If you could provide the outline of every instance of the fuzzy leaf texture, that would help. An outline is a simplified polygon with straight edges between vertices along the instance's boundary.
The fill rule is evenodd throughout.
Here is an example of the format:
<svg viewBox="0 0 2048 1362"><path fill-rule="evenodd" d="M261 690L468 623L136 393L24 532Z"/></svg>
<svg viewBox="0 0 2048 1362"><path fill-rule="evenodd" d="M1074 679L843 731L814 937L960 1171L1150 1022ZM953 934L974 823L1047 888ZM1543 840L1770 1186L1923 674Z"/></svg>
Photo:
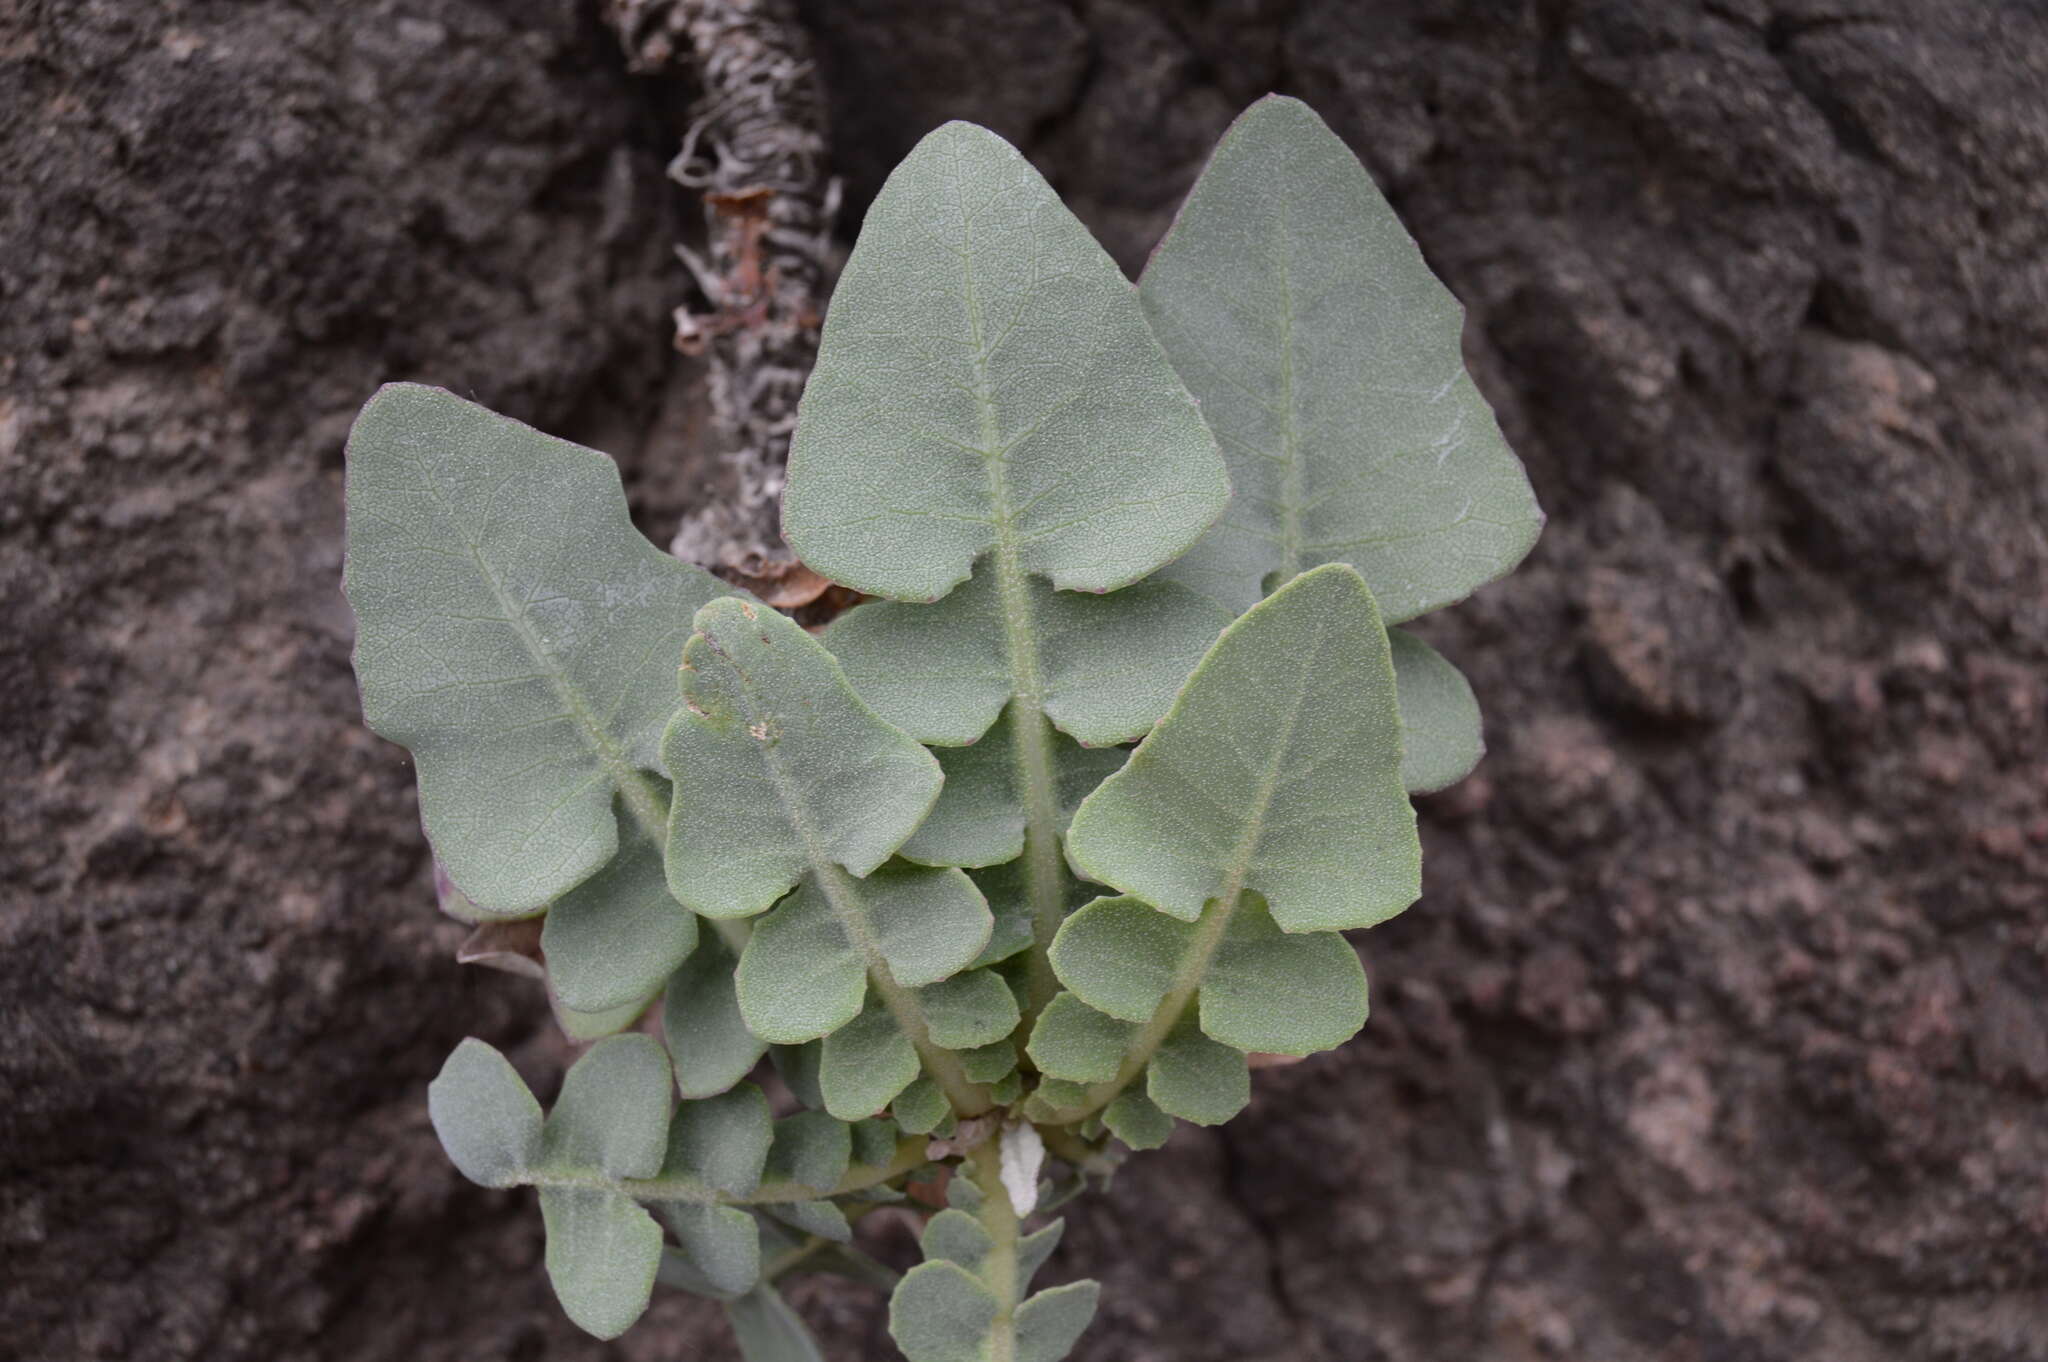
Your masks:
<svg viewBox="0 0 2048 1362"><path fill-rule="evenodd" d="M1184 921L1195 922L1213 899L1233 909L1241 890L1259 891L1284 931L1369 927L1410 905L1420 892L1420 848L1401 777L1402 737L1387 637L1371 594L1357 572L1334 563L1296 578L1231 625L1198 666L1167 715L1122 767L1081 804L1068 835L1069 854L1085 873Z"/></svg>
<svg viewBox="0 0 2048 1362"><path fill-rule="evenodd" d="M1052 947L1052 964L1071 995L1045 1008L1032 1037L1031 1052L1054 1078L1091 1085L1073 1102L1041 1093L1047 1105L1078 1116L1117 1102L1141 1073L1151 1109L1206 1125L1229 1119L1249 1097L1244 1052L1304 1054L1342 1044L1363 1025L1368 1007L1364 970L1336 929L1373 925L1408 905L1419 892L1420 848L1401 776L1403 746L1386 632L1364 581L1350 567L1333 563L1296 578L1228 628L1196 669L1168 714L1123 767L1085 800L1073 819L1068 850L1084 872L1127 893L1094 901L1065 920ZM1152 1112L1125 1104L1104 1117L1148 1144L1156 1139Z"/></svg>
<svg viewBox="0 0 2048 1362"><path fill-rule="evenodd" d="M940 1016L959 990L1007 993L998 980L954 979L982 954L994 924L981 893L960 869L882 863L912 834L936 801L943 776L932 755L863 705L828 652L788 617L732 597L699 610L680 670L683 707L664 739L663 754L678 777L668 840L668 882L677 897L708 916L748 915L766 909L741 952L735 976L737 1005L748 1029L761 1040L792 1045L854 1030L823 1053L819 1083L828 1111L850 1121L878 1112L925 1069L956 1102L980 1109L988 1105L948 1051L998 1040L1015 1020L1014 1007L963 1039Z"/></svg>
<svg viewBox="0 0 2048 1362"><path fill-rule="evenodd" d="M617 468L601 454L544 434L438 389L398 383L381 389L360 414L348 439L346 592L359 623L354 659L367 722L380 734L411 749L417 767L423 825L446 872L482 917L515 917L533 914L604 866L620 846L615 797L651 832L667 817L654 780L661 732L674 708L672 669L696 608L731 588L657 550L631 524Z"/></svg>
<svg viewBox="0 0 2048 1362"><path fill-rule="evenodd" d="M967 578L974 559L992 550L1063 589L1105 591L1128 585L1183 552L1221 512L1228 488L1214 440L1150 331L1128 285L1106 254L1017 150L988 130L956 121L930 133L894 171L869 210L858 242L837 285L792 445L783 526L794 550L813 569L871 595L935 602Z"/></svg>
<svg viewBox="0 0 2048 1362"><path fill-rule="evenodd" d="M1219 524L1166 574L1239 611L1307 567L1348 562L1364 575L1389 623L1450 603L1509 571L1532 548L1543 521L1525 475L1462 363L1462 308L1431 273L1420 251L1356 157L1310 108L1296 100L1271 96L1253 105L1227 131L1144 273L1139 292L1145 313L1224 448L1235 493Z"/></svg>
<svg viewBox="0 0 2048 1362"><path fill-rule="evenodd" d="M1073 760L1071 743L1103 747L1135 739L1154 721L1228 614L1174 582L1133 583L1185 551L1221 513L1228 490L1216 442L1147 326L1133 291L1104 252L1015 148L985 130L956 122L926 137L890 178L871 209L835 295L793 442L783 524L792 546L815 571L885 599L851 610L826 637L857 689L879 712L919 740L949 747L994 740L1000 747L957 762L962 787L906 854L929 863L987 866L1015 858L1026 939L1048 942L1072 894L1059 843L1071 797L1110 765ZM1030 997L1041 1003L1055 988L1041 951L1030 958ZM1001 955L1023 942L1006 931Z"/></svg>

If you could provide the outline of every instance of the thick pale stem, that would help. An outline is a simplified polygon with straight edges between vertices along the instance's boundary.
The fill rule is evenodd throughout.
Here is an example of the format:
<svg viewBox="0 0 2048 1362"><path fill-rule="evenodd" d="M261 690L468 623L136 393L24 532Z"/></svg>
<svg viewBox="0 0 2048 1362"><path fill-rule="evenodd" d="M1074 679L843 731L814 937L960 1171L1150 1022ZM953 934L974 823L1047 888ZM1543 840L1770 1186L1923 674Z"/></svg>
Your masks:
<svg viewBox="0 0 2048 1362"><path fill-rule="evenodd" d="M977 1218L992 1240L992 1247L981 1268L981 1278L998 1300L998 1310L991 1331L987 1362L1016 1362L1016 1343L1014 1318L1018 1303L1017 1261L1021 1224L1001 1179L1000 1136L986 1140L967 1156L967 1170L982 1196Z"/></svg>

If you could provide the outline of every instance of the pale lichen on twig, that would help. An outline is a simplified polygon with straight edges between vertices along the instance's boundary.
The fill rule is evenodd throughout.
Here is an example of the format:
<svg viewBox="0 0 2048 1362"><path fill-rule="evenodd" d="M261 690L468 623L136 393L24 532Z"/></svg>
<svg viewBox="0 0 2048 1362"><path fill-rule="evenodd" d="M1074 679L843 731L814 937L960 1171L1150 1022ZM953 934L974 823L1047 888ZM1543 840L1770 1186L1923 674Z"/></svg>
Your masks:
<svg viewBox="0 0 2048 1362"><path fill-rule="evenodd" d="M636 71L657 72L688 66L700 90L669 175L702 196L707 235L703 252L676 247L702 294L702 305L676 308L676 345L683 353L704 356L714 425L723 448L713 484L687 512L671 546L675 554L796 605L825 586L797 564L779 535L778 509L797 404L816 355L823 298L831 271L831 232L839 186L828 174L825 101L802 25L786 0L610 0L605 11Z"/></svg>

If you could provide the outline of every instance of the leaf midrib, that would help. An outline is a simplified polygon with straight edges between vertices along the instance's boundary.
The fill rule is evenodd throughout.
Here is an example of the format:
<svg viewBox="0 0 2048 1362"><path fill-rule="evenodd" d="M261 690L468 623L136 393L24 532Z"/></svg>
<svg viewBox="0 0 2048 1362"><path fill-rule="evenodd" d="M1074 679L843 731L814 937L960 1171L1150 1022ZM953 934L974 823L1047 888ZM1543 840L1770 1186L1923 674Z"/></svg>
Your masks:
<svg viewBox="0 0 2048 1362"><path fill-rule="evenodd" d="M1298 672L1297 689L1245 823L1245 828L1227 866L1220 892L1208 901L1176 971L1174 983L1133 1043L1113 1079L1091 1086L1082 1107L1060 1113L1061 1121L1076 1121L1103 1108L1142 1073L1164 1041L1178 1024L1200 988L1229 923L1239 905L1253 857L1264 834L1267 814L1280 782L1316 666L1328 637L1328 624L1317 621L1315 643Z"/></svg>
<svg viewBox="0 0 2048 1362"><path fill-rule="evenodd" d="M989 1108L986 1089L969 1081L956 1056L931 1041L928 1024L915 991L897 982L871 930L853 876L831 856L810 817L807 804L796 795L796 781L776 752L774 741L758 739L761 759L784 811L803 846L810 870L831 911L863 960L868 979L919 1056L922 1068L937 1082L960 1115L973 1116ZM752 726L772 725L773 719L756 690L751 675L730 656L720 652L743 686Z"/></svg>
<svg viewBox="0 0 2048 1362"><path fill-rule="evenodd" d="M1027 576L1021 564L1005 466L1011 446L1002 436L994 401L984 309L973 266L972 217L963 212L962 286L972 348L974 395L983 457L988 475L994 564L1008 660L1015 785L1025 812L1023 860L1025 893L1033 924L1033 944L1027 958L1028 999L1023 1022L1026 1028L1059 988L1049 957L1050 944L1064 914L1064 865L1059 846L1059 809L1035 618Z"/></svg>
<svg viewBox="0 0 2048 1362"><path fill-rule="evenodd" d="M505 619L568 711L645 834L658 845L665 839L668 810L660 794L616 745L597 717L596 711L527 619L523 608L506 589L477 542L466 531L462 520L424 464L416 460L422 481L441 508L503 612Z"/></svg>

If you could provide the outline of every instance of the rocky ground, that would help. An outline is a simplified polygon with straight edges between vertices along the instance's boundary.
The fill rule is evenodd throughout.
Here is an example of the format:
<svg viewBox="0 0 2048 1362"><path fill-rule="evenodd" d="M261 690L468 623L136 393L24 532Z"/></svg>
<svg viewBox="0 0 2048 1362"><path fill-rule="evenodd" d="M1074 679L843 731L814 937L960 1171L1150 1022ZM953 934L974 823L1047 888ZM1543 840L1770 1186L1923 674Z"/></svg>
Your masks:
<svg viewBox="0 0 2048 1362"><path fill-rule="evenodd" d="M1252 1110L1220 1133L1187 1129L1075 1214L1052 1278L1096 1274L1109 1290L1080 1362L2041 1359L2048 1318L2048 20L2037 5L1916 0L1179 0L804 0L830 92L850 230L886 168L937 120L969 116L1021 142L1125 265L1135 269L1226 120L1269 88L1310 99L1359 150L1470 314L1469 354L1552 518L1528 566L1423 630L1472 676L1490 717L1488 762L1425 809L1429 892L1406 916L1359 939L1377 990L1368 1033L1344 1052L1262 1076ZM379 380L424 377L620 457L649 533L666 539L705 446L696 380L669 347L666 314L687 290L667 244L695 212L661 176L689 90L629 75L592 8L566 1L415 0L327 6L0 0L0 1131L0 1355L34 1359L725 1359L716 1312L668 1298L618 1345L579 1338L549 1301L531 1206L460 1183L427 1129L422 1087L463 1033L493 1038L542 1075L562 1059L524 982L453 966L458 928L433 914L406 763L359 726L339 592L341 436ZM840 1359L888 1357L872 1296L807 1286L796 1293Z"/></svg>

